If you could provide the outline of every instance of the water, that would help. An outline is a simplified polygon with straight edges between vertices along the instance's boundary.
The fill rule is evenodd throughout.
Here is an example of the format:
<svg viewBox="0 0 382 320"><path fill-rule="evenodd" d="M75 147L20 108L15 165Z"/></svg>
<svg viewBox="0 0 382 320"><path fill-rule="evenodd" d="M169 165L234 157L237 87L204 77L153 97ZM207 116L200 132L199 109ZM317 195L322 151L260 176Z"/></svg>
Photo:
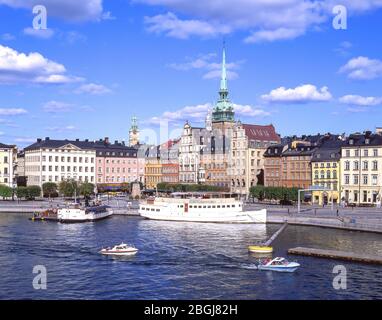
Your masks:
<svg viewBox="0 0 382 320"><path fill-rule="evenodd" d="M382 299L382 282L380 266L351 263L307 257L290 256L289 260L297 260L303 266L293 274L254 270L254 264L257 258L247 252L247 246L257 241L267 239L279 226L177 223L143 220L137 217L116 216L96 223L68 224L29 221L25 215L11 214L0 214L0 299L285 299ZM299 246L306 246L382 254L382 236L378 234L351 232L320 228L288 226L286 230L273 244L276 249L274 255L285 256L288 248ZM101 247L116 244L122 241L135 244L140 250L135 257L105 257L98 253ZM332 289L333 268L337 263L347 267L347 290L339 291ZM34 290L32 284L34 265L44 265L48 270L47 290Z"/></svg>

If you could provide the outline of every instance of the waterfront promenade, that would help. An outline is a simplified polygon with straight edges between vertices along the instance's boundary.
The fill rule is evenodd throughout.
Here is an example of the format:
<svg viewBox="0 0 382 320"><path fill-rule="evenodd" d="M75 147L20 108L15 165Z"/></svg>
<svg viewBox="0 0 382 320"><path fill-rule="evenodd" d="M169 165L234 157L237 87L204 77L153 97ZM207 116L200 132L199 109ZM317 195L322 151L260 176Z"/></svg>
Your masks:
<svg viewBox="0 0 382 320"><path fill-rule="evenodd" d="M348 208L334 207L332 211L331 206L323 207L304 205L299 214L296 206L285 206L257 204L246 204L245 210L254 210L266 207L268 212L267 223L283 223L287 222L292 225L298 225L315 226L358 231L364 231L382 233L382 208ZM40 212L50 208L55 208L64 206L68 201L61 199L55 199L51 201L46 200L34 201L0 201L0 213L21 213L30 214L34 212ZM117 198L103 199L103 204L110 205L115 214L126 215L138 215L138 201L132 201L122 197Z"/></svg>

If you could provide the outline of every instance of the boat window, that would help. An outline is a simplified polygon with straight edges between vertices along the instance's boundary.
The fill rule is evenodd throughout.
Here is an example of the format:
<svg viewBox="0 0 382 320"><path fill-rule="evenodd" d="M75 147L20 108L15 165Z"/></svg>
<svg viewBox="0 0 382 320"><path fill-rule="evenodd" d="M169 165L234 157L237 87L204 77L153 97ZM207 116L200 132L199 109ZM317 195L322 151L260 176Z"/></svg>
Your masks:
<svg viewBox="0 0 382 320"><path fill-rule="evenodd" d="M191 206L190 204L189 208L193 208L192 204Z"/></svg>
<svg viewBox="0 0 382 320"><path fill-rule="evenodd" d="M200 206L199 204L199 208L202 208L201 204Z"/></svg>
<svg viewBox="0 0 382 320"><path fill-rule="evenodd" d="M146 211L149 211L149 208L146 208Z"/></svg>
<svg viewBox="0 0 382 320"><path fill-rule="evenodd" d="M156 210L152 208L151 211L155 211Z"/></svg>
<svg viewBox="0 0 382 320"><path fill-rule="evenodd" d="M206 208L206 206L203 206L203 208Z"/></svg>
<svg viewBox="0 0 382 320"><path fill-rule="evenodd" d="M210 204L208 207L209 208L211 208Z"/></svg>
<svg viewBox="0 0 382 320"><path fill-rule="evenodd" d="M161 209L156 209L156 212L159 212L160 210Z"/></svg>
<svg viewBox="0 0 382 320"><path fill-rule="evenodd" d="M236 205L232 205L232 208L236 207L234 206Z"/></svg>
<svg viewBox="0 0 382 320"><path fill-rule="evenodd" d="M222 208L225 208L225 205L222 205Z"/></svg>
<svg viewBox="0 0 382 320"><path fill-rule="evenodd" d="M227 208L230 208L230 205L227 205Z"/></svg>
<svg viewBox="0 0 382 320"><path fill-rule="evenodd" d="M222 206L218 205L217 208L220 208Z"/></svg>
<svg viewBox="0 0 382 320"><path fill-rule="evenodd" d="M212 208L216 208L216 206L212 206Z"/></svg>
<svg viewBox="0 0 382 320"><path fill-rule="evenodd" d="M240 207L241 207L241 204L237 205Z"/></svg>
<svg viewBox="0 0 382 320"><path fill-rule="evenodd" d="M180 208L183 208L183 205L180 205Z"/></svg>

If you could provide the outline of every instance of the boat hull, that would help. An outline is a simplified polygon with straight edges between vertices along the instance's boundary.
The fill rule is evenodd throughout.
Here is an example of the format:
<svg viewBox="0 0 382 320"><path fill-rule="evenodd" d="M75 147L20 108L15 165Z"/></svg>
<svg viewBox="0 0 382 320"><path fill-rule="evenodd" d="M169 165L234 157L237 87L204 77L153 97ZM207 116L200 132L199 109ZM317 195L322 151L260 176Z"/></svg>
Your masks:
<svg viewBox="0 0 382 320"><path fill-rule="evenodd" d="M294 272L301 266L297 263L292 262L287 265L269 265L271 266L264 265L260 265L258 266L258 270L270 271L283 272Z"/></svg>
<svg viewBox="0 0 382 320"><path fill-rule="evenodd" d="M137 254L138 250L134 251L124 252L112 252L108 251L110 252L103 251L99 252L103 255L112 256L132 256Z"/></svg>
<svg viewBox="0 0 382 320"><path fill-rule="evenodd" d="M259 246L249 246L248 249L250 252L257 253L272 253L273 251L273 247Z"/></svg>
<svg viewBox="0 0 382 320"><path fill-rule="evenodd" d="M261 210L253 211L245 211L229 214L225 213L219 214L201 214L181 213L177 213L169 214L152 212L154 213L139 210L140 215L146 219L157 220L173 221L184 222L193 222L216 223L232 223L249 224L258 223L262 224L266 223L266 208Z"/></svg>
<svg viewBox="0 0 382 320"><path fill-rule="evenodd" d="M62 223L80 223L96 221L102 220L110 217L113 213L113 211L109 210L104 212L96 213L87 213L86 214L84 210L70 210L62 209L62 211L59 210L57 217L57 220Z"/></svg>

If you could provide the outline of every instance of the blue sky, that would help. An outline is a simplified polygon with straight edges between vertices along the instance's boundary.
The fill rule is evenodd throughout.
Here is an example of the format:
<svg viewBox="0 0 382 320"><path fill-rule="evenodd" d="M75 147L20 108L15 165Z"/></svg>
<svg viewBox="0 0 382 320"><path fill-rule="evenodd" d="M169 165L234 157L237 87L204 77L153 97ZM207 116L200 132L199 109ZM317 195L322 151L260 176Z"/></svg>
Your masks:
<svg viewBox="0 0 382 320"><path fill-rule="evenodd" d="M145 135L152 130L158 133L160 121L168 122L171 137L178 133L185 120L197 125L201 124L207 111L217 99L222 42L226 41L230 96L236 108L236 118L248 123L273 124L281 135L322 133L327 132L339 133L372 130L382 125L382 41L380 32L382 25L382 3L378 0L343 0L348 13L347 30L337 30L332 27L334 0L271 0L266 2L255 0L237 0L234 7L231 1L206 0L202 1L174 0L53 0L0 0L0 142L26 146L38 137L96 139L107 136L114 140L127 139L131 116L136 115ZM32 7L38 3L46 6L48 13L48 31L32 29ZM167 131L158 138L161 142L167 138Z"/></svg>

